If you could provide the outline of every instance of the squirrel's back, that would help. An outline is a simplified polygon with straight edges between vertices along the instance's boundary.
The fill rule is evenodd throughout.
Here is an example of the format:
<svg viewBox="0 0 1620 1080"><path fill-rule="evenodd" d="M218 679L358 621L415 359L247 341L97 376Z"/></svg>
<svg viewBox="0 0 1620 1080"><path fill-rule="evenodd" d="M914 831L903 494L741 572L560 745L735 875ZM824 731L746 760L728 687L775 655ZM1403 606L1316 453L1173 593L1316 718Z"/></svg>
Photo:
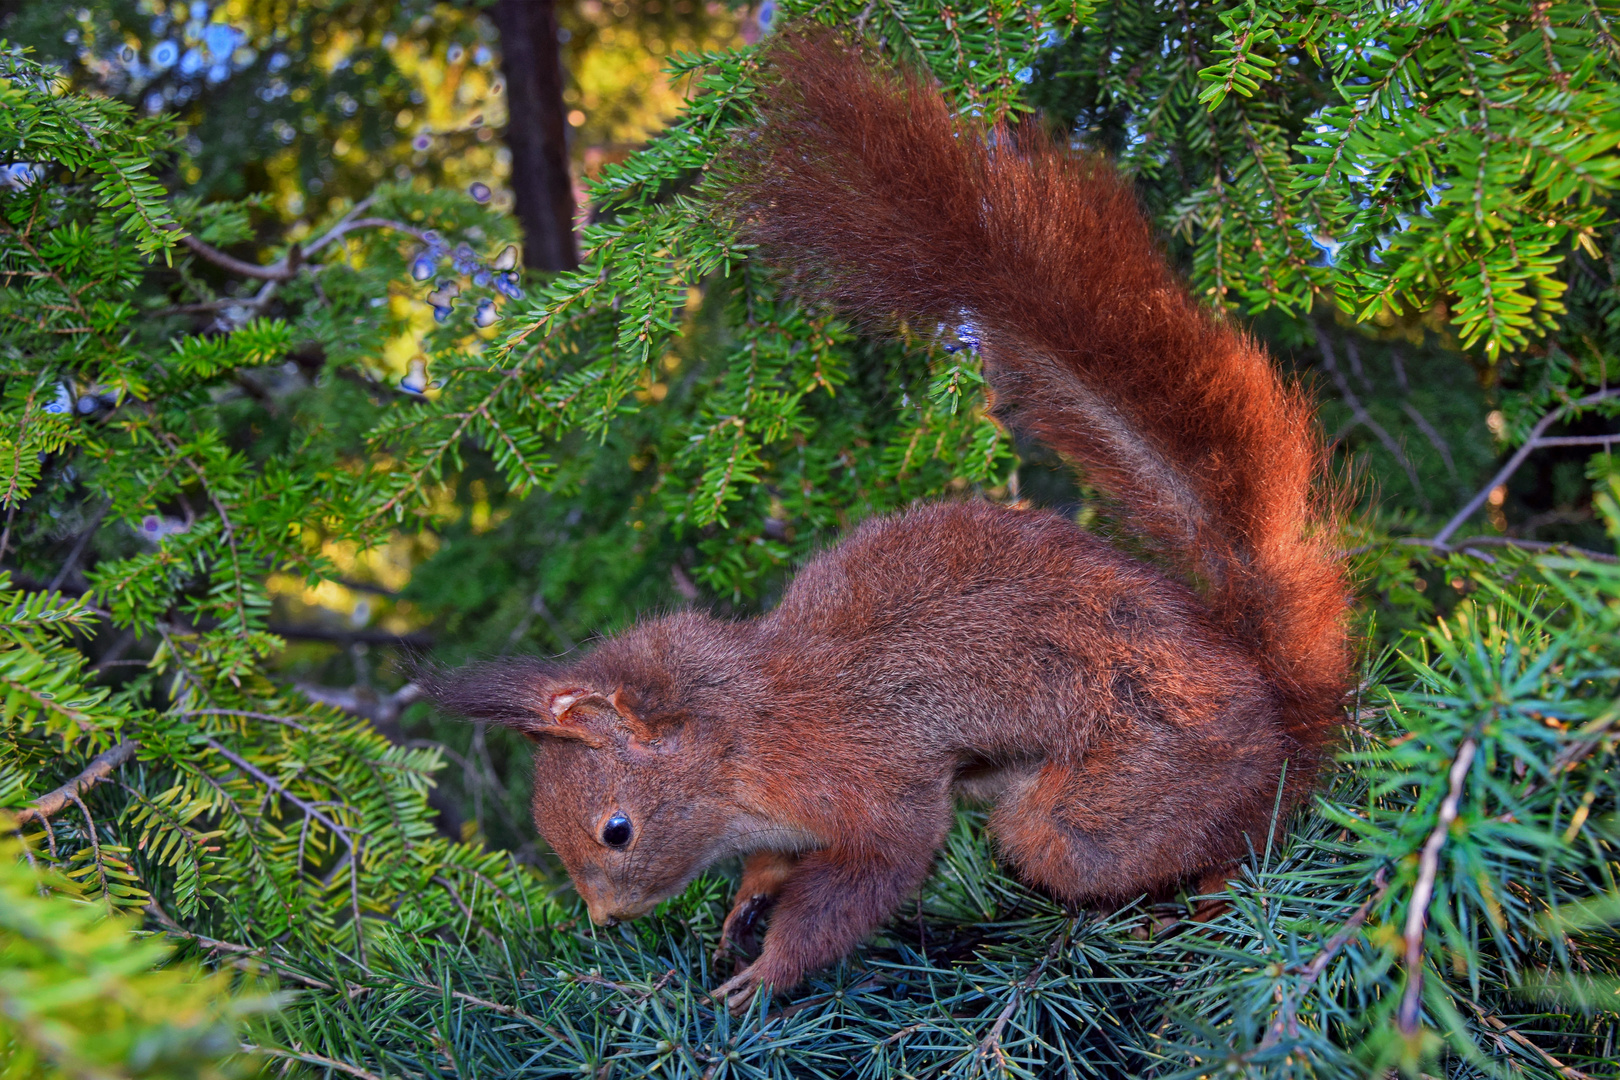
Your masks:
<svg viewBox="0 0 1620 1080"><path fill-rule="evenodd" d="M1276 700L1250 655L1230 641L1192 590L1050 512L971 501L925 504L867 522L800 570L778 606L756 626L759 652L770 657L776 692L820 694L824 706L815 723L844 731L862 724L907 725L916 748L1010 760L1083 753L1095 730L1142 721L1179 725L1232 724L1237 716L1251 717L1256 738L1287 738L1275 720Z"/></svg>

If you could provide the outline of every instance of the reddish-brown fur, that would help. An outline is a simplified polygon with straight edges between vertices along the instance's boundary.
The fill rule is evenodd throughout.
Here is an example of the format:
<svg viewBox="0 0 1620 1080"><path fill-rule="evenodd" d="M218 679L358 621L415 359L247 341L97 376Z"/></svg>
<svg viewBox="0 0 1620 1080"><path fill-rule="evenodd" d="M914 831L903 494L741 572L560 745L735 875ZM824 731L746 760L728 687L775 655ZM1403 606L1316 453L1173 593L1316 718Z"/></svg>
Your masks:
<svg viewBox="0 0 1620 1080"><path fill-rule="evenodd" d="M1347 680L1344 576L1311 502L1320 456L1306 399L1282 381L1254 342L1196 306L1163 263L1128 189L1107 166L1002 127L986 133L956 119L938 92L915 75L884 73L832 36L793 32L769 52L779 78L760 96L762 123L733 160L745 233L789 266L799 288L862 318L961 329L977 341L1002 415L1079 463L1172 572L1131 558L1055 515L976 502L927 505L867 523L804 567L771 614L733 623L690 612L645 621L567 666L522 661L434 677L430 689L452 709L514 725L536 738L535 818L598 921L640 915L720 858L748 857L727 935L745 939L775 897L761 956L722 989L737 1006L762 984L784 989L845 953L890 916L926 875L960 794L995 802L991 830L1006 859L1032 882L1069 901L1121 901L1227 868L1263 839L1286 762L1288 803L1305 794L1336 723ZM635 837L621 852L604 844L601 829L614 812L629 818Z"/></svg>

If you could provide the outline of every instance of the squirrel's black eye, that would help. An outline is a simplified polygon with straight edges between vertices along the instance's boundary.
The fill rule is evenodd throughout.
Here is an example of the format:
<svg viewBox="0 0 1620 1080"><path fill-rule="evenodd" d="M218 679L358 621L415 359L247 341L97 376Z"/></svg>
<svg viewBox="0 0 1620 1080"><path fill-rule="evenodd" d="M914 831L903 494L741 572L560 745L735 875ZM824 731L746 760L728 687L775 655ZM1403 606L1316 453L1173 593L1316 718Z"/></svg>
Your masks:
<svg viewBox="0 0 1620 1080"><path fill-rule="evenodd" d="M632 826L628 818L622 813L616 811L603 826L601 836L603 843L614 848L622 848L628 844L633 834Z"/></svg>

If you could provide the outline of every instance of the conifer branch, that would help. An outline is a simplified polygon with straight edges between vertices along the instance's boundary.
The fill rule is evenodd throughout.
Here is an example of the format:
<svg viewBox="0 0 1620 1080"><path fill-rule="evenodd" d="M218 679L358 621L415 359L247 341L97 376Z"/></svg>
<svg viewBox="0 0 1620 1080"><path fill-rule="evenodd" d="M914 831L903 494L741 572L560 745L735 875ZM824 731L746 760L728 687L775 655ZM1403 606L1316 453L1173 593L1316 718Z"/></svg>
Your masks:
<svg viewBox="0 0 1620 1080"><path fill-rule="evenodd" d="M1464 782L1473 763L1478 747L1476 731L1463 740L1449 770L1447 793L1440 806L1436 825L1421 850L1419 873L1410 902L1404 933L1407 980L1397 1015L1401 1032L1408 1037L1416 1035L1420 1021L1424 942L1428 909L1433 896L1439 865L1439 855L1452 824L1457 818Z"/></svg>
<svg viewBox="0 0 1620 1080"><path fill-rule="evenodd" d="M36 800L15 815L15 825L20 827L34 821L43 823L99 783L108 779L121 766L135 757L140 745L134 740L124 740L94 757L76 777Z"/></svg>
<svg viewBox="0 0 1620 1080"><path fill-rule="evenodd" d="M1462 998L1479 1019L1494 1031L1509 1038L1522 1047L1530 1051L1569 1080L1594 1080L1588 1074L1564 1063L1541 1047L1494 1016L1487 1013L1472 999Z"/></svg>
<svg viewBox="0 0 1620 1080"><path fill-rule="evenodd" d="M1431 540L1433 544L1443 545L1486 501L1494 490L1506 482L1535 450L1554 444L1542 439L1544 432L1571 412L1620 397L1620 389L1606 389L1563 404L1544 415L1532 428L1526 440L1497 472L1447 523Z"/></svg>
<svg viewBox="0 0 1620 1080"><path fill-rule="evenodd" d="M291 1061L296 1061L319 1066L353 1076L361 1080L385 1080L355 1065L308 1051L291 1050L243 1042L240 1047L244 1052L262 1054Z"/></svg>
<svg viewBox="0 0 1620 1080"><path fill-rule="evenodd" d="M1490 560L1484 553L1473 549L1488 547L1506 547L1536 552L1567 553L1597 562L1613 564L1620 563L1620 558L1613 554L1598 551L1563 542L1540 541L1504 536L1475 536L1449 542L1441 542L1429 537L1399 537L1387 542L1405 546L1423 547L1442 553L1463 552ZM1383 543L1361 545L1345 550L1344 555L1351 557L1378 549Z"/></svg>
<svg viewBox="0 0 1620 1080"><path fill-rule="evenodd" d="M1015 984L1012 995L979 1045L978 1054L981 1059L993 1055L997 1069L1005 1073L1006 1063L1001 1046L1002 1038L1006 1028L1025 995L1037 985L1041 976L1052 962L1061 954L1069 939L1073 926L1071 922L1048 949L1045 955L1026 977Z"/></svg>
<svg viewBox="0 0 1620 1080"><path fill-rule="evenodd" d="M1389 883L1386 869L1381 867L1374 877L1375 891L1328 941L1310 963L1297 971L1301 978L1290 995L1286 992L1277 1016L1261 1043L1261 1049L1275 1045L1286 1035L1290 1037L1298 1037L1297 1021L1299 1005L1316 980L1342 948L1358 934L1370 912L1387 894Z"/></svg>

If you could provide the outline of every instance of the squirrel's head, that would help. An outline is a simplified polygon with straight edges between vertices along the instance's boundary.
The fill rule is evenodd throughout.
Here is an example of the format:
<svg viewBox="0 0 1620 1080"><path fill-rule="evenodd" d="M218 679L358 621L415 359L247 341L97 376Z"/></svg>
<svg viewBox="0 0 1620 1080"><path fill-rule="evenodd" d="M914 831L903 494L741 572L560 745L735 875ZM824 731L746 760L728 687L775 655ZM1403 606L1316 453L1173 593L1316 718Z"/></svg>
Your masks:
<svg viewBox="0 0 1620 1080"><path fill-rule="evenodd" d="M512 660L472 665L458 670L422 672L419 681L428 695L448 711L514 728L531 740L534 753L533 816L538 830L566 867L594 922L606 924L638 917L680 890L704 868L722 856L731 821L721 763L725 756L723 726L685 690L648 646L646 623L574 664L558 665L536 660Z"/></svg>

